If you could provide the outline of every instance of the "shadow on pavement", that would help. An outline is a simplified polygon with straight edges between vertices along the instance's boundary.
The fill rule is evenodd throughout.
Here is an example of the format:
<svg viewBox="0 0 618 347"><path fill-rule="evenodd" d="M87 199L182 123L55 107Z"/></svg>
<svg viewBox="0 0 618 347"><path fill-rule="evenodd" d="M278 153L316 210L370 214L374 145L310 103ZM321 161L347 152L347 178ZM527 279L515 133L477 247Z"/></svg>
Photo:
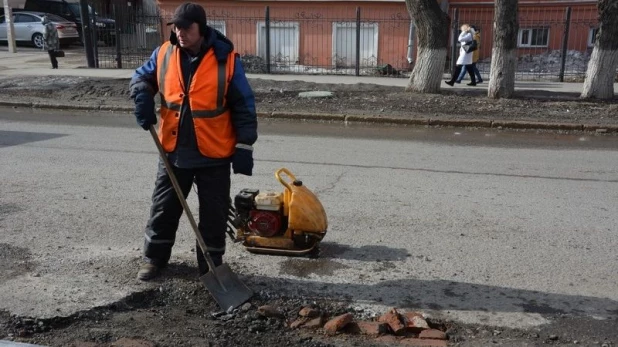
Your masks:
<svg viewBox="0 0 618 347"><path fill-rule="evenodd" d="M30 132L14 131L10 131L0 130L0 147L16 146L32 142L43 141L57 138L67 136L66 134L48 133Z"/></svg>
<svg viewBox="0 0 618 347"><path fill-rule="evenodd" d="M320 258L342 259L373 262L378 261L400 261L412 256L405 248L394 248L383 246L371 245L367 245L359 247L355 247L329 242L322 242L320 245Z"/></svg>
<svg viewBox="0 0 618 347"><path fill-rule="evenodd" d="M550 293L530 290L442 280L426 280L414 279L386 280L376 284L348 283L325 283L321 281L304 281L292 279L272 278L248 275L245 279L251 287L251 283L265 285L269 288L286 288L294 291L299 296L346 299L407 309L454 310L465 311L478 311L502 313L570 314L585 315L607 318L615 318L618 311L618 302L610 299L587 296Z"/></svg>

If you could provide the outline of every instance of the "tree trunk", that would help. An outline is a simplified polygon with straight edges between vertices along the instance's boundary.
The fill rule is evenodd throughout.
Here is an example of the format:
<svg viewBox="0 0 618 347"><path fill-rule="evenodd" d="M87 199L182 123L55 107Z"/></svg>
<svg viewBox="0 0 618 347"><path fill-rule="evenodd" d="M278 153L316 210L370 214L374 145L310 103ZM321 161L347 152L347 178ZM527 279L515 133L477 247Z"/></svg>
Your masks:
<svg viewBox="0 0 618 347"><path fill-rule="evenodd" d="M517 59L518 12L518 7L517 0L498 0L495 2L494 15L494 30L492 56L490 71L490 76L488 86L488 97L493 98L509 98L513 97L515 89L515 75Z"/></svg>
<svg viewBox="0 0 618 347"><path fill-rule="evenodd" d="M614 84L618 62L618 0L598 0L599 26L599 30L596 38L592 55L588 65L586 76L581 97L587 98L610 99L614 97Z"/></svg>
<svg viewBox="0 0 618 347"><path fill-rule="evenodd" d="M409 13L417 29L417 55L416 62L408 83L407 90L423 93L439 93L440 89L445 65L449 32L449 21L446 14L441 9L436 0L406 0L406 5Z"/></svg>

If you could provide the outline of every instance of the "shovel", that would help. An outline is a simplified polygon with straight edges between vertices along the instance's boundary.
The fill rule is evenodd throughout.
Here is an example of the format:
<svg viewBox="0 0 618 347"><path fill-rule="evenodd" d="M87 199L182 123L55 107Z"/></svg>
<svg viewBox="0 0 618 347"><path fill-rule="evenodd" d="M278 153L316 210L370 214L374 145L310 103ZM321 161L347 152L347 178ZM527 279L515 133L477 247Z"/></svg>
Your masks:
<svg viewBox="0 0 618 347"><path fill-rule="evenodd" d="M198 229L197 225L186 201L164 150L159 139L156 131L153 126L150 126L150 132L157 147L161 158L165 166L175 191L189 221L197 239L202 252L209 267L209 271L199 278L218 304L223 310L227 310L238 307L249 299L253 293L236 275L226 263L216 267L207 251L207 246Z"/></svg>

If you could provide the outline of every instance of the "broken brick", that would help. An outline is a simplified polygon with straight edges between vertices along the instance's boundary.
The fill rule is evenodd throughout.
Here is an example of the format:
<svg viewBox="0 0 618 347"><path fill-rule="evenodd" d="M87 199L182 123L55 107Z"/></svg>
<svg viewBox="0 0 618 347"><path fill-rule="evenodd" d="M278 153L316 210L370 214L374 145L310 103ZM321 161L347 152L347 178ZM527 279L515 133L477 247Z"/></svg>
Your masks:
<svg viewBox="0 0 618 347"><path fill-rule="evenodd" d="M448 339L446 333L442 331L435 329L430 329L426 330L420 331L419 338L424 339L431 339L446 340Z"/></svg>
<svg viewBox="0 0 618 347"><path fill-rule="evenodd" d="M284 318L284 315L275 307L268 305L263 305L258 308L257 311L259 314L265 317L276 318Z"/></svg>
<svg viewBox="0 0 618 347"><path fill-rule="evenodd" d="M289 324L289 327L293 329L299 328L309 321L309 319L304 317L302 318L300 318Z"/></svg>
<svg viewBox="0 0 618 347"><path fill-rule="evenodd" d="M427 347L447 347L449 342L445 340L431 339L409 338L405 338L400 340L399 339L399 344L403 346Z"/></svg>
<svg viewBox="0 0 618 347"><path fill-rule="evenodd" d="M392 309L392 310L385 314L379 317L378 322L387 323L391 329L396 335L400 335L406 332L404 323L403 324L401 315L397 311L396 309Z"/></svg>
<svg viewBox="0 0 618 347"><path fill-rule="evenodd" d="M403 314L403 318L404 324L408 332L420 333L422 330L430 329L429 325L421 314L417 312L407 312Z"/></svg>
<svg viewBox="0 0 618 347"><path fill-rule="evenodd" d="M327 333L333 335L344 327L349 323L353 321L353 315L350 313L345 313L345 314L335 317L330 320L325 324L324 328L326 332Z"/></svg>
<svg viewBox="0 0 618 347"><path fill-rule="evenodd" d="M381 335L389 333L390 329L388 324L384 322L358 322L357 325L361 334L373 336Z"/></svg>
<svg viewBox="0 0 618 347"><path fill-rule="evenodd" d="M303 328L310 329L317 329L321 328L324 324L324 318L321 316L319 316L315 318L307 321L306 323L302 325Z"/></svg>
<svg viewBox="0 0 618 347"><path fill-rule="evenodd" d="M316 309L309 307L305 307L301 309L299 313L299 316L303 317L314 318L320 316L320 311Z"/></svg>

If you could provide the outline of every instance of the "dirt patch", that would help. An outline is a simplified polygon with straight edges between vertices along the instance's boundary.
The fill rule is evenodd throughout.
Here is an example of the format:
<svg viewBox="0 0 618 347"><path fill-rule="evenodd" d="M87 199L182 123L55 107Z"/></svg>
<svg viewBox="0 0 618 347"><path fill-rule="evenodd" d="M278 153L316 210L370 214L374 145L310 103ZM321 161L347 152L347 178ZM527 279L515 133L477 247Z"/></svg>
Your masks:
<svg viewBox="0 0 618 347"><path fill-rule="evenodd" d="M36 267L36 264L32 262L29 250L25 248L10 245L4 243L0 243L0 281L6 281L12 278L22 275L31 271Z"/></svg>
<svg viewBox="0 0 618 347"><path fill-rule="evenodd" d="M291 328L290 324L297 318L301 309L308 306L323 312L328 318L351 312L355 320L369 321L376 318L380 313L354 306L348 301L335 298L297 297L281 297L272 286L262 286L258 283L247 283L254 288L260 288L248 304L230 313L221 311L200 282L195 279L173 277L167 279L156 289L135 294L119 302L66 317L42 320L35 317L19 317L0 311L0 339L5 339L48 346L85 346L94 347L127 346L299 346L313 347L344 346L400 346L391 340L382 340L352 332L343 331L334 336L327 335L323 329ZM597 320L556 315L549 317L556 323L531 330L508 329L484 325L460 325L433 318L426 319L430 326L446 332L449 339L449 345L464 346L476 346L497 345L503 346L546 345L563 346L576 344L585 345L613 346L618 341L617 320ZM259 313L258 307L268 304L282 314L276 317L266 317ZM122 344L129 339L134 344Z"/></svg>
<svg viewBox="0 0 618 347"><path fill-rule="evenodd" d="M417 94L406 92L404 88L366 84L322 84L300 81L276 81L261 79L251 79L250 83L255 93L258 112L276 112L338 114L409 119L420 118L464 120L468 119L547 122L554 123L571 123L595 125L618 125L618 100L606 101L583 101L575 94L530 90L519 90L515 99L488 99L483 89L444 89L440 95ZM47 77L38 78L23 77L6 79L0 83L0 91L11 101L62 103L74 105L109 106L133 106L128 96L128 80L108 79L92 79L81 77ZM300 98L298 94L306 91L332 91L334 96L327 98Z"/></svg>

